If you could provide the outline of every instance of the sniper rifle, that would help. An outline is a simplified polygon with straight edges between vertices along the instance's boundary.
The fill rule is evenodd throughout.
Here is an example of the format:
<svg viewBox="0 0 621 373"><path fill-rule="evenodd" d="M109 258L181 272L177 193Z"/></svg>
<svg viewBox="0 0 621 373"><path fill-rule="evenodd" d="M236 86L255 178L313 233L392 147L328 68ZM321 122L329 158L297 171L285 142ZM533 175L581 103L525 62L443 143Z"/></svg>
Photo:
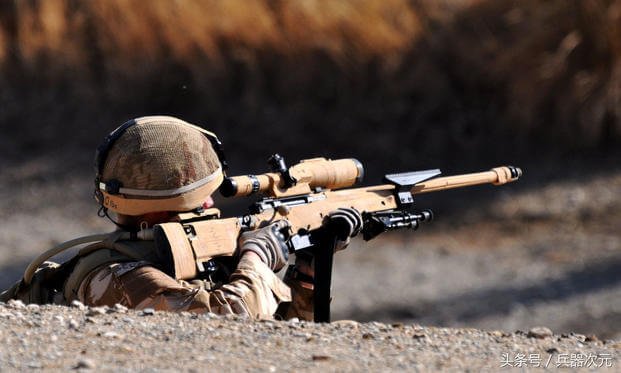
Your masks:
<svg viewBox="0 0 621 373"><path fill-rule="evenodd" d="M308 159L288 168L282 156L275 154L268 161L272 171L265 174L227 177L219 189L224 197L243 197L258 194L263 196L250 206L249 213L239 217L221 218L219 210L211 209L198 212L180 214L180 221L154 225L153 236L158 252L169 266L166 271L177 279L189 279L216 276L223 266L222 260L229 260L235 255L239 235L245 231L257 229L281 219L288 220L290 227L283 234L291 253L301 250L311 251L315 259L314 296L314 317L316 322L330 322L330 292L334 249L337 235L324 223L326 215L339 208L353 208L361 212L363 218L362 237L367 241L384 232L404 228L417 229L422 222L432 220L434 214L430 210L414 211L414 195L443 190L489 183L499 185L517 180L522 174L521 169L513 166L496 167L488 171L444 177L437 177L442 172L438 169L384 175L384 184L357 188L350 188L363 179L364 171L362 164L355 159L330 160L323 158Z"/></svg>

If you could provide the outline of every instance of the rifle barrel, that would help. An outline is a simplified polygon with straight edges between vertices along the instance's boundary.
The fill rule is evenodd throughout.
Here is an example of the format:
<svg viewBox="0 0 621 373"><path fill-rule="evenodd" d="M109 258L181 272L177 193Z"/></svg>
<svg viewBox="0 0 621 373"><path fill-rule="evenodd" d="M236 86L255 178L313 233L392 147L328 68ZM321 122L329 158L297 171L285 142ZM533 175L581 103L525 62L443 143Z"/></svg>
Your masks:
<svg viewBox="0 0 621 373"><path fill-rule="evenodd" d="M456 188L490 183L496 185L500 185L515 181L522 176L522 171L520 168L511 166L496 167L489 171L452 176L441 177L428 180L415 185L410 191L414 194L418 194Z"/></svg>

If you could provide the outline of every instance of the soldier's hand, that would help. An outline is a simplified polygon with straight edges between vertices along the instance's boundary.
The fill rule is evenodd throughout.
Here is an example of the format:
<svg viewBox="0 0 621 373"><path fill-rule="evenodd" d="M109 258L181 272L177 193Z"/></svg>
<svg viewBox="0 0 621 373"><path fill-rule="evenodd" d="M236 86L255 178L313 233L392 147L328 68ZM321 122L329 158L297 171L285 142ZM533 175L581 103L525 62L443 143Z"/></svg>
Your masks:
<svg viewBox="0 0 621 373"><path fill-rule="evenodd" d="M265 264L274 271L280 270L288 261L289 254L284 235L280 232L284 229L289 227L289 223L285 220L280 220L262 228L252 231L245 232L240 236L238 244L239 250L239 254L242 255L247 251L251 251L257 254Z"/></svg>
<svg viewBox="0 0 621 373"><path fill-rule="evenodd" d="M324 225L329 225L330 228L336 236L337 240L335 251L339 251L345 249L349 243L350 237L354 237L359 233L363 226L363 220L361 215L355 208L340 208L329 213L324 221Z"/></svg>

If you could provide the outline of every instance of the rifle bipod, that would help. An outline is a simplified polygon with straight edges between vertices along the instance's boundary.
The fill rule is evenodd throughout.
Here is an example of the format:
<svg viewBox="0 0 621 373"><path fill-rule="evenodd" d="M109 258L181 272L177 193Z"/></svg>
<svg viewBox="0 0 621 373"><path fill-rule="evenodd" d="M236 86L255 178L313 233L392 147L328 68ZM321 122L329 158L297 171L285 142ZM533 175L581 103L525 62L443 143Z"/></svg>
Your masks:
<svg viewBox="0 0 621 373"><path fill-rule="evenodd" d="M331 285L334 254L338 238L335 227L328 225L316 232L311 240L314 243L310 249L314 255L315 261L314 292L313 302L314 304L314 322L330 322ZM429 221L433 219L433 213L429 210L424 210L419 213L414 213L403 211L377 212L363 214L364 226L362 230L363 238L369 240L386 231L404 228L418 229L420 222Z"/></svg>
<svg viewBox="0 0 621 373"><path fill-rule="evenodd" d="M431 210L424 210L419 213L413 213L405 211L371 212L373 213L363 213L364 226L362 230L363 239L367 241L384 232L404 228L417 229L421 222L425 222L433 220L433 214Z"/></svg>
<svg viewBox="0 0 621 373"><path fill-rule="evenodd" d="M320 231L319 245L315 246L314 251L315 269L313 302L314 322L323 322L330 323L330 318L331 286L334 254L336 248L337 236L333 228L329 224Z"/></svg>

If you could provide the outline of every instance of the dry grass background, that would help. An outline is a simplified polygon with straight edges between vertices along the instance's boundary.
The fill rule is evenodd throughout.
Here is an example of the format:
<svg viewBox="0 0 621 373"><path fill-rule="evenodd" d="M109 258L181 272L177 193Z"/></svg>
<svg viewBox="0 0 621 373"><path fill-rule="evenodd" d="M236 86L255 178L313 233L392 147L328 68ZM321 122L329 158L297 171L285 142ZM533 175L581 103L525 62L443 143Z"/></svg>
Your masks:
<svg viewBox="0 0 621 373"><path fill-rule="evenodd" d="M324 1L235 0L221 1L113 0L107 1L37 0L0 3L0 124L4 130L1 153L8 159L22 159L25 153L57 152L61 139L67 149L91 149L105 133L129 117L151 113L171 113L215 129L232 149L245 148L243 155L231 154L238 165L258 157L261 164L271 151L280 151L295 159L311 155L356 156L382 167L392 163L394 168L459 163L513 159L552 148L548 153L565 155L576 150L615 149L621 138L621 0L488 1L462 0L394 0ZM374 160L377 148L386 153L381 162Z"/></svg>
<svg viewBox="0 0 621 373"><path fill-rule="evenodd" d="M621 317L617 303L620 280L614 266L619 260L617 184L621 138L621 0L298 0L175 0L17 0L0 2L0 219L0 286L15 280L34 253L70 238L111 228L97 216L92 200L90 167L95 146L110 130L131 117L158 113L173 114L216 131L225 143L233 174L263 171L268 154L279 151L291 161L318 156L360 158L373 184L382 173L440 167L448 174L513 162L527 171L522 181L499 189L479 188L443 193L419 199L419 208L432 207L439 219L413 239L378 241L365 252L363 246L345 253L336 276L347 279L369 265L364 282L341 281L339 315L381 319L413 317L430 324L511 328L537 323L563 330L618 334ZM343 296L362 292L385 296L376 309L361 307L376 299ZM368 259L380 246L396 254L383 256L384 266ZM409 288L411 299L382 288L390 279L396 289ZM558 264L555 257L569 258Z"/></svg>

